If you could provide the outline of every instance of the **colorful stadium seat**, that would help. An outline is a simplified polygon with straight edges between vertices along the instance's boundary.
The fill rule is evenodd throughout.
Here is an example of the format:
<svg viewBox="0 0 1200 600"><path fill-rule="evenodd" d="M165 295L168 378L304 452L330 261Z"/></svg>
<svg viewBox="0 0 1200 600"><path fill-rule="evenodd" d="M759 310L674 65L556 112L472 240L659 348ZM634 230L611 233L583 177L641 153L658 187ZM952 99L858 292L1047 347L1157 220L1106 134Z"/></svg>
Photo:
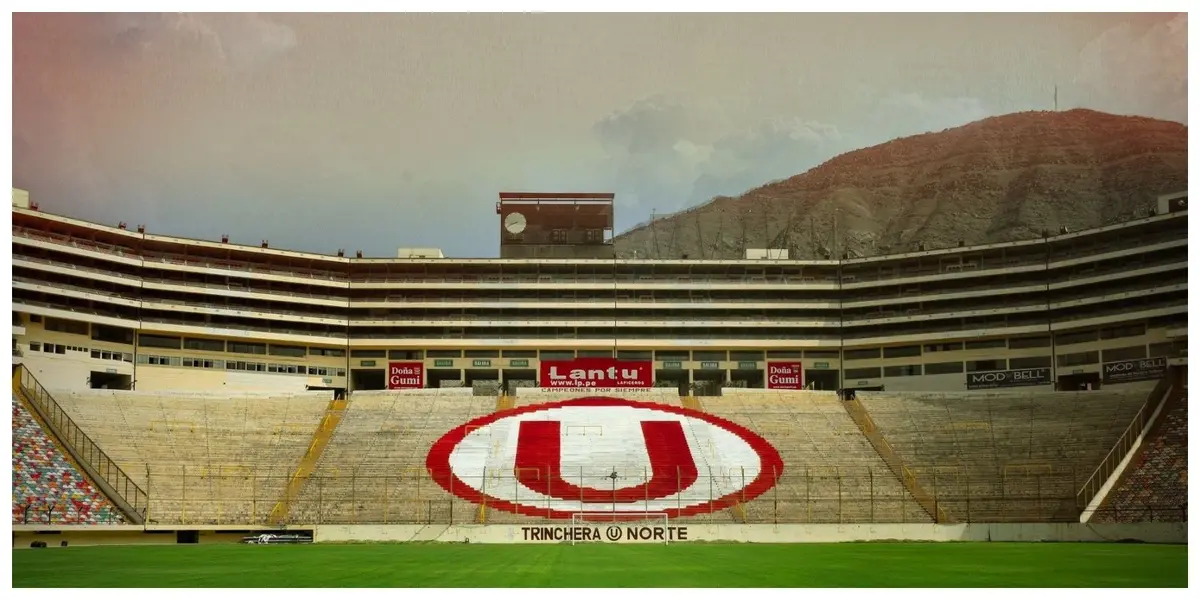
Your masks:
<svg viewBox="0 0 1200 600"><path fill-rule="evenodd" d="M72 525L119 524L123 522L123 516L62 453L51 438L27 410L17 397L12 397L12 462L13 476L12 499L12 524L38 523L68 524Z"/></svg>
<svg viewBox="0 0 1200 600"><path fill-rule="evenodd" d="M1186 507L1187 489L1187 400L1186 395L1166 414L1162 425L1152 437L1145 442L1145 449L1137 464L1129 467L1131 471L1111 493L1106 506L1096 514L1095 520L1103 522L1135 522L1154 521L1187 522Z"/></svg>

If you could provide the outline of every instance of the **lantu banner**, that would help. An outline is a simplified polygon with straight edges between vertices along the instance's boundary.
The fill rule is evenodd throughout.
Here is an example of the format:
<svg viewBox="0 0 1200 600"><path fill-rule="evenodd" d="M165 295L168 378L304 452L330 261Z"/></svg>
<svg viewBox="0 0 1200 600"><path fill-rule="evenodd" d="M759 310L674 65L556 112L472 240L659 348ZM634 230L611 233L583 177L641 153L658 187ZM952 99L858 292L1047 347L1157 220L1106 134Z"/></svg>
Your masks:
<svg viewBox="0 0 1200 600"><path fill-rule="evenodd" d="M1051 368L1034 368L1032 369L1023 369L969 373L967 377L967 390L973 390L1029 386L1048 385L1052 383Z"/></svg>
<svg viewBox="0 0 1200 600"><path fill-rule="evenodd" d="M1161 379L1165 373L1167 366L1167 360L1164 356L1145 359L1109 362L1102 365L1102 384L1109 384L1125 383Z"/></svg>
<svg viewBox="0 0 1200 600"><path fill-rule="evenodd" d="M609 358L581 358L573 360L544 360L540 362L540 385L544 388L611 388L624 389L653 387L653 361L628 361Z"/></svg>

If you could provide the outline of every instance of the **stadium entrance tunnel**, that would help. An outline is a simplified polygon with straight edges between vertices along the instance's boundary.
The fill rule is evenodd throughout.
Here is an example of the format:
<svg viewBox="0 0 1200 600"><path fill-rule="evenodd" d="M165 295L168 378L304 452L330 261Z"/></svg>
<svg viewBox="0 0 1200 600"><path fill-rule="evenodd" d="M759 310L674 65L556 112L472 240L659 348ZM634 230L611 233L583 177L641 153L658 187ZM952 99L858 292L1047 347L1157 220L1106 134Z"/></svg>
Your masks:
<svg viewBox="0 0 1200 600"><path fill-rule="evenodd" d="M322 386L306 386L306 391L326 391L331 393L334 399L344 399L346 394L345 388L330 387Z"/></svg>
<svg viewBox="0 0 1200 600"><path fill-rule="evenodd" d="M835 370L823 370L809 369L804 372L804 379L806 386L810 386L814 390L832 391L839 389L839 372Z"/></svg>
<svg viewBox="0 0 1200 600"><path fill-rule="evenodd" d="M88 383L91 389L131 390L133 382L130 375L106 372L90 371Z"/></svg>
<svg viewBox="0 0 1200 600"><path fill-rule="evenodd" d="M471 388L476 382L500 381L500 371L497 369L468 369L464 371L464 377L466 386Z"/></svg>
<svg viewBox="0 0 1200 600"><path fill-rule="evenodd" d="M537 372L532 369L510 369L503 370L502 375L503 388L510 394L516 394L516 388L521 387L514 382L536 382L538 378Z"/></svg>
<svg viewBox="0 0 1200 600"><path fill-rule="evenodd" d="M381 390L386 389L386 372L382 369L351 369L351 384L353 390Z"/></svg>
<svg viewBox="0 0 1200 600"><path fill-rule="evenodd" d="M760 389L765 387L765 378L763 370L735 369L730 372L730 381L734 383L735 387L756 388Z"/></svg>
<svg viewBox="0 0 1200 600"><path fill-rule="evenodd" d="M692 388L692 394L696 396L720 396L723 384L726 380L725 371L708 371L702 370L695 372L695 379Z"/></svg>
<svg viewBox="0 0 1200 600"><path fill-rule="evenodd" d="M1057 380L1056 390L1060 391L1081 391L1098 390L1101 386L1101 379L1099 373L1094 372L1092 373L1080 373L1060 375Z"/></svg>
<svg viewBox="0 0 1200 600"><path fill-rule="evenodd" d="M427 371L427 388L440 388L443 381L457 382L462 380L462 371L455 369L431 369Z"/></svg>
<svg viewBox="0 0 1200 600"><path fill-rule="evenodd" d="M687 396L690 390L691 384L688 371L680 369L661 369L655 371L654 378L654 386L660 388L676 388L680 396Z"/></svg>
<svg viewBox="0 0 1200 600"><path fill-rule="evenodd" d="M885 391L885 386L857 386L855 387L848 387L843 389L839 392L842 397L848 400L855 398L857 392L881 392Z"/></svg>

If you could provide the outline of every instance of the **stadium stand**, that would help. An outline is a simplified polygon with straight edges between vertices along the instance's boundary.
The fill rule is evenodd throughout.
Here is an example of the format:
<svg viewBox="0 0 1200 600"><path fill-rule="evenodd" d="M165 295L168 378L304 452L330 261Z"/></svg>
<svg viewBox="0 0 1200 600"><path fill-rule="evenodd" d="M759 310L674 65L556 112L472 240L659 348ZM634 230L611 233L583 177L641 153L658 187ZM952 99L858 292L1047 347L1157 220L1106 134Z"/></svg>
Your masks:
<svg viewBox="0 0 1200 600"><path fill-rule="evenodd" d="M904 250L889 255L821 260L617 260L599 267L588 258L354 258L186 239L91 223L13 205L13 354L24 379L16 389L128 522L203 524L525 522L532 518L479 507L444 490L425 468L431 444L449 430L488 413L590 395L538 387L547 362L603 358L642 363L654 388L614 391L612 396L704 411L757 432L780 452L786 469L776 485L751 501L686 520L762 523L817 523L1078 520L1121 463L1134 419L1148 418L1144 389L1187 358L1187 203L1174 203L1122 224L983 246ZM1138 503L1172 503L1173 460L1187 440L1165 432L1126 481ZM715 490L741 483L736 464L705 473ZM514 485L515 473L498 470L479 477L487 486ZM627 448L600 448L590 459L615 462Z"/></svg>
<svg viewBox="0 0 1200 600"><path fill-rule="evenodd" d="M12 401L12 524L43 523L75 525L121 524L123 520L121 515L64 454L20 400L14 395Z"/></svg>
<svg viewBox="0 0 1200 600"><path fill-rule="evenodd" d="M953 517L965 522L1030 522L1068 519L1077 512L1074 493L1109 451L1146 400L1147 390L1139 388L1126 391L1077 393L1021 393L1007 392L976 394L920 393L861 393L857 396L876 425L918 478L932 490L940 505Z"/></svg>
<svg viewBox="0 0 1200 600"><path fill-rule="evenodd" d="M296 522L350 523L357 522L460 522L474 518L474 509L469 504L446 493L431 480L425 468L425 456L433 442L451 429L473 418L492 412L496 407L496 398L471 395L471 388L424 390L419 393L363 392L352 395L347 412L322 456L313 476L293 504L290 520Z"/></svg>
<svg viewBox="0 0 1200 600"><path fill-rule="evenodd" d="M773 492L746 505L746 522L770 522L775 519L791 522L833 523L890 522L930 522L931 518L915 501L863 435L833 392L754 393L747 390L721 396L699 398L702 410L742 425L764 436L780 452L786 470Z"/></svg>
<svg viewBox="0 0 1200 600"><path fill-rule="evenodd" d="M329 399L329 392L308 392L285 395L244 395L236 397L205 395L93 390L53 392L57 401L136 483L147 489L150 500L148 519L152 522L193 523L262 523L283 491L294 468L304 454Z"/></svg>
<svg viewBox="0 0 1200 600"><path fill-rule="evenodd" d="M1188 409L1186 394L1162 417L1161 423L1144 443L1144 448L1136 464L1130 466L1118 485L1110 492L1103 509L1097 512L1093 520L1100 522L1132 522L1161 521L1186 522L1188 428L1187 423Z"/></svg>

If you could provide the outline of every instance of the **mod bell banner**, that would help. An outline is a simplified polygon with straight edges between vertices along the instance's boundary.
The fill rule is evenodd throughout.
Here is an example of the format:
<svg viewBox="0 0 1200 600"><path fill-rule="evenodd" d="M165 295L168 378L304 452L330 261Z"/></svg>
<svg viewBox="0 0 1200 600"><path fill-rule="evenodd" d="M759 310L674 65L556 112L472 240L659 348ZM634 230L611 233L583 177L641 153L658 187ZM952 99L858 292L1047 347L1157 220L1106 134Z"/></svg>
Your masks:
<svg viewBox="0 0 1200 600"><path fill-rule="evenodd" d="M967 374L967 389L970 390L1013 387L1047 385L1052 383L1051 368L1033 368L999 371L994 371L971 373Z"/></svg>

